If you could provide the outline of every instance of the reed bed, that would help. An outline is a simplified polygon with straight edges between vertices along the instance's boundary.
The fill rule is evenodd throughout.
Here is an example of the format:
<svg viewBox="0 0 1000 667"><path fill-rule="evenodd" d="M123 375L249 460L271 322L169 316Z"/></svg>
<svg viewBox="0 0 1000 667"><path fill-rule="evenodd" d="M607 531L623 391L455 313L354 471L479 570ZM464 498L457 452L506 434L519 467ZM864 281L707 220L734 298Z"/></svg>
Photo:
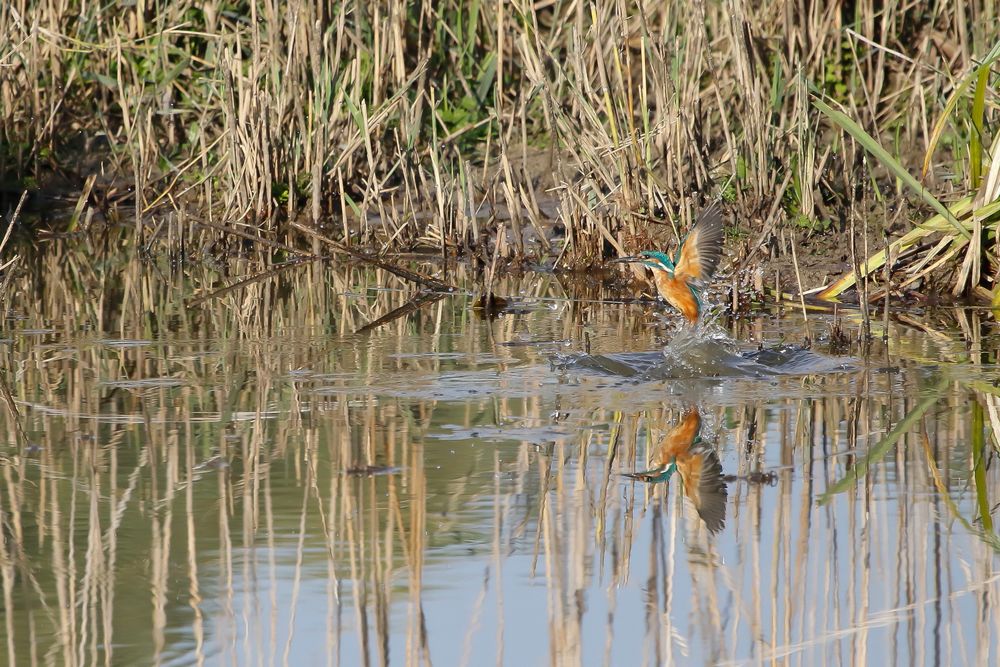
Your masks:
<svg viewBox="0 0 1000 667"><path fill-rule="evenodd" d="M894 176L813 103L833 105L879 142L912 174L925 167L924 186L944 203L976 191L989 169L996 127L995 63L987 58L1000 39L995 4L986 0L941 5L822 2L778 7L737 1L661 3L613 0L537 2L320 2L265 0L249 3L143 2L106 8L89 2L14 0L0 8L0 173L6 193L26 188L70 194L75 213L53 224L55 232L87 230L106 221L125 221L148 252L164 251L183 261L239 256L246 236L307 247L311 244L290 223L298 221L350 245L385 251L420 249L490 259L545 258L561 267L584 267L628 248L669 242L706 199L731 202L736 272L803 236L828 229L879 240L898 218L911 219ZM992 267L960 283L989 286Z"/></svg>

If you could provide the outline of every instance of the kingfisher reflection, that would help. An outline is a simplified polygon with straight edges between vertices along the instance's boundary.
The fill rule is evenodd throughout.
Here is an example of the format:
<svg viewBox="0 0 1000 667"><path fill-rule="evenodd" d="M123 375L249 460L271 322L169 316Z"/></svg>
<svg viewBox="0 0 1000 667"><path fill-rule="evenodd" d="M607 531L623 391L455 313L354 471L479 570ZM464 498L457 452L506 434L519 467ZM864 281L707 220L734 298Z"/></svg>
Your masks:
<svg viewBox="0 0 1000 667"><path fill-rule="evenodd" d="M665 482L675 473L680 477L684 496L692 503L698 515L710 532L717 533L724 527L727 495L727 489L720 460L713 446L703 441L700 436L701 416L697 408L689 408L675 426L661 439L653 456L654 466L648 470L625 474L627 477L649 483Z"/></svg>

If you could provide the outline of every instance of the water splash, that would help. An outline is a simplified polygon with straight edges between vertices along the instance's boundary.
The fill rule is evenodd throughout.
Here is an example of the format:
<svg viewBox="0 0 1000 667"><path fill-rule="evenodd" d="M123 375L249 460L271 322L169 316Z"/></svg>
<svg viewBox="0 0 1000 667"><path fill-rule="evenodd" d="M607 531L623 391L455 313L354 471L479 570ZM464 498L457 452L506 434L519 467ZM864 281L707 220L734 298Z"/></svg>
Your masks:
<svg viewBox="0 0 1000 667"><path fill-rule="evenodd" d="M640 381L693 378L728 378L732 377L765 378L776 376L806 375L850 371L859 368L855 359L833 357L815 352L799 345L785 344L754 350L741 350L739 343L729 337L720 328L709 326L681 330L659 351L621 353L604 355L576 354L559 354L552 358L553 367L558 369L591 371L606 375L631 378Z"/></svg>

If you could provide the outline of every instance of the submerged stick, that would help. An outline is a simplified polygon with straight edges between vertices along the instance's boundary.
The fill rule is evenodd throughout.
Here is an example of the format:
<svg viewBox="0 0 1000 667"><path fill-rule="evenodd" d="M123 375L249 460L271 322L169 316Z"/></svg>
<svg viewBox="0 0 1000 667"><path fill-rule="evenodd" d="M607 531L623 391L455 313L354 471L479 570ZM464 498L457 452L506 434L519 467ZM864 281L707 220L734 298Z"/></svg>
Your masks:
<svg viewBox="0 0 1000 667"><path fill-rule="evenodd" d="M24 191L21 196L0 243L0 256L1 256L15 226L27 197L28 192ZM2 305L3 299L8 293L8 285L14 270L6 271L19 260L19 255L16 255L9 260L0 264L0 270L3 274L3 279L0 285L0 305Z"/></svg>
<svg viewBox="0 0 1000 667"><path fill-rule="evenodd" d="M313 261L318 261L326 258L318 256L299 257L298 258L273 266L269 269L237 282L231 285L218 289L208 294L186 301L188 307L194 306L210 300L218 298L238 289L242 288L278 274L290 268Z"/></svg>
<svg viewBox="0 0 1000 667"><path fill-rule="evenodd" d="M357 334L366 333L416 311L424 306L441 300L445 295L444 293L421 290L405 303L379 318L361 327L354 332Z"/></svg>
<svg viewBox="0 0 1000 667"><path fill-rule="evenodd" d="M233 227L201 220L194 221L196 225L216 230L224 233L233 235L280 250L308 259L318 259L322 257L300 251L282 243L246 232Z"/></svg>
<svg viewBox="0 0 1000 667"><path fill-rule="evenodd" d="M445 282L401 267L365 252L354 250L300 223L292 222L291 226L313 238L322 242L336 251L347 255L364 263L381 268L405 280L415 283L424 287L401 306L356 330L356 333L365 333L418 310L425 305L438 301L446 294L458 291L457 287ZM333 258L326 256L321 258L328 261Z"/></svg>
<svg viewBox="0 0 1000 667"><path fill-rule="evenodd" d="M371 254L352 249L298 222L291 222L292 227L326 244L338 252L348 255L360 261L383 269L401 278L418 284L429 290L447 292L453 292L458 291L458 287L439 280L398 266ZM326 256L321 259L330 260L330 256Z"/></svg>

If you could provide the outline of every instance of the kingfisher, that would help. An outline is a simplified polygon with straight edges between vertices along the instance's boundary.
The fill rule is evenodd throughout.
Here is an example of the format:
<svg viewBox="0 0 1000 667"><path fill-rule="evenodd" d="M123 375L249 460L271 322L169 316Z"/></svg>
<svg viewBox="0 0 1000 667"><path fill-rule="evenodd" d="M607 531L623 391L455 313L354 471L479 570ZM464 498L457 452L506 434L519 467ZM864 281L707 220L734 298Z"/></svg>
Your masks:
<svg viewBox="0 0 1000 667"><path fill-rule="evenodd" d="M648 470L625 474L629 478L651 483L666 481L676 472L681 476L683 495L690 500L699 516L713 534L724 528L727 493L727 489L720 460L714 449L700 439L701 417L697 408L689 408L678 423L661 440L654 455L654 467Z"/></svg>
<svg viewBox="0 0 1000 667"><path fill-rule="evenodd" d="M724 232L722 215L717 205L713 204L702 210L694 226L679 245L673 258L666 253L652 250L641 251L637 256L624 257L613 261L617 263L639 263L652 270L656 287L660 297L680 311L689 322L696 323L702 311L702 286L711 279L717 269L721 257Z"/></svg>

